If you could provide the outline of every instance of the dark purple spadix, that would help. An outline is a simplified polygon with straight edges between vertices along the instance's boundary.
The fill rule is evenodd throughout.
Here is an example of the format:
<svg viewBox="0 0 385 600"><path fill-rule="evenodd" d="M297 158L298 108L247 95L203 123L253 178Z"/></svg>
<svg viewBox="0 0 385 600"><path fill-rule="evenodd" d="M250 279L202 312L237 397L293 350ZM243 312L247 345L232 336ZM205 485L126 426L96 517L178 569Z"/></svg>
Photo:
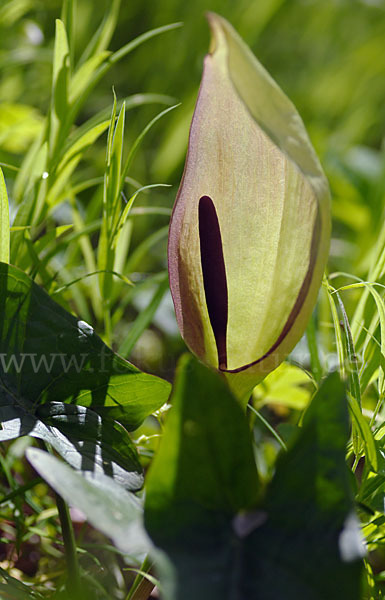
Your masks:
<svg viewBox="0 0 385 600"><path fill-rule="evenodd" d="M210 197L205 195L200 198L199 205L199 230L201 261L205 294L209 316L217 346L219 368L227 368L227 357L226 338L228 315L228 295L226 273L219 222L214 204Z"/></svg>

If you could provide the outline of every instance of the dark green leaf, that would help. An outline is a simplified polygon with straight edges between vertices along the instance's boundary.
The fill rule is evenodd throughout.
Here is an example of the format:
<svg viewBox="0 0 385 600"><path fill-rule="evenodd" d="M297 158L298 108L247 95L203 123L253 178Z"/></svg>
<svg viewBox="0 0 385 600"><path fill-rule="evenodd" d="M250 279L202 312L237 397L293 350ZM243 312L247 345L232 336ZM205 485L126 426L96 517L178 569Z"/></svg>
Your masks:
<svg viewBox="0 0 385 600"><path fill-rule="evenodd" d="M170 387L168 383L156 377L143 373L108 348L94 332L91 326L70 314L57 304L37 285L26 275L15 267L0 262L0 406L14 405L27 407L28 411L48 402L65 402L86 406L106 418L119 420L128 430L136 429L146 417L165 403L168 397Z"/></svg>
<svg viewBox="0 0 385 600"><path fill-rule="evenodd" d="M314 398L306 414L302 427L288 452L279 456L275 475L268 490L264 509L266 521L248 536L245 545L245 575L242 581L242 597L264 591L263 598L267 600L283 597L287 600L302 598L309 600L338 600L345 598L356 600L360 599L360 573L363 548L357 519L354 513L349 472L345 463L345 454L349 431L345 389L336 372L327 378ZM253 572L253 578L245 576L249 572Z"/></svg>
<svg viewBox="0 0 385 600"><path fill-rule="evenodd" d="M187 355L181 360L172 397L172 409L167 422L161 446L152 466L147 483L146 512L146 526L155 543L161 548L166 550L177 566L179 586L177 598L195 599L227 597L233 575L231 566L234 558L234 537L231 523L238 511L251 507L256 503L258 494L258 481L247 420L240 406L234 398L224 380Z"/></svg>
<svg viewBox="0 0 385 600"><path fill-rule="evenodd" d="M42 600L43 596L29 586L21 582L17 579L8 574L4 569L0 568L0 577L4 579L6 583L0 583L0 598L3 600Z"/></svg>
<svg viewBox="0 0 385 600"><path fill-rule="evenodd" d="M276 599L337 600L343 598L360 599L360 574L363 549L353 505L349 473L345 463L345 452L348 439L348 421L344 387L335 373L324 382L305 415L303 426L291 441L289 451L280 454L275 474L264 500L258 499L256 474L248 428L243 413L220 378L191 359L184 359L177 378L173 397L173 408L166 426L162 445L149 474L146 505L146 526L155 543L168 555L171 567L164 576L166 600L213 600Z"/></svg>

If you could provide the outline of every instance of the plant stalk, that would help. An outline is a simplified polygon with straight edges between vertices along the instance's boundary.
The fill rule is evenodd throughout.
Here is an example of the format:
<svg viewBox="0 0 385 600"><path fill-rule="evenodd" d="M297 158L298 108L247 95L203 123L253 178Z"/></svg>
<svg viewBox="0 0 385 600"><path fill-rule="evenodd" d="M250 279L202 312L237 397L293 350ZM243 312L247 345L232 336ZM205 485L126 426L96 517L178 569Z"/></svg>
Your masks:
<svg viewBox="0 0 385 600"><path fill-rule="evenodd" d="M56 500L62 532L67 568L67 573L68 577L67 582L67 586L70 597L76 600L80 600L81 595L80 574L76 548L76 544L74 532L68 506L64 499L59 494L55 493Z"/></svg>
<svg viewBox="0 0 385 600"><path fill-rule="evenodd" d="M315 322L314 313L310 319L306 331L306 335L310 357L310 361L313 375L317 383L319 383L321 379L322 375L322 368L319 356L317 343Z"/></svg>

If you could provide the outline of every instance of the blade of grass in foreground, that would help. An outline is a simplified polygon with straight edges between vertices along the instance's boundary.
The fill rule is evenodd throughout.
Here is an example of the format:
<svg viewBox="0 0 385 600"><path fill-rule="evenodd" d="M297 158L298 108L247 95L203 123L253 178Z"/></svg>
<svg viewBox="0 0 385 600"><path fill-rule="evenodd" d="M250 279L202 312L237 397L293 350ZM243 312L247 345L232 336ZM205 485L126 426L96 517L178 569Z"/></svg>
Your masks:
<svg viewBox="0 0 385 600"><path fill-rule="evenodd" d="M378 457L373 435L368 423L362 413L361 404L361 394L356 354L350 326L343 303L337 291L328 284L329 299L331 306L339 355L345 363L341 372L341 376L347 374L349 382L349 392L348 396L349 406L353 420L353 448L356 456L353 469L354 471L361 457L364 453L375 473L378 468ZM336 297L343 318L341 327L336 306L333 298Z"/></svg>
<svg viewBox="0 0 385 600"><path fill-rule="evenodd" d="M0 167L0 262L9 263L10 232L9 211L8 199L6 187L4 177L2 171Z"/></svg>

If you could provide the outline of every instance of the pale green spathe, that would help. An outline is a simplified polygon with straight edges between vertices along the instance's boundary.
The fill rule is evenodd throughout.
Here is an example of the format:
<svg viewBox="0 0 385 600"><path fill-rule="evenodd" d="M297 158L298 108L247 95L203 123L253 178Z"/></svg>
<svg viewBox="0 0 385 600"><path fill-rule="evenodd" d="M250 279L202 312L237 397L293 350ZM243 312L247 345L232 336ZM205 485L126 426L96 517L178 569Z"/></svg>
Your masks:
<svg viewBox="0 0 385 600"><path fill-rule="evenodd" d="M188 154L183 178L175 205L170 227L169 246L170 282L178 323L185 341L201 360L223 372L238 395L246 397L256 383L280 364L302 336L315 303L328 253L330 231L329 198L328 184L297 111L229 24L222 18L210 12L208 17L212 31L211 53L206 56L203 77L191 127ZM212 281L219 271L226 273L219 282L217 299ZM211 214L200 211L202 197L212 204ZM212 225L202 224L201 219L213 219ZM211 258L218 262L214 266L206 264Z"/></svg>

